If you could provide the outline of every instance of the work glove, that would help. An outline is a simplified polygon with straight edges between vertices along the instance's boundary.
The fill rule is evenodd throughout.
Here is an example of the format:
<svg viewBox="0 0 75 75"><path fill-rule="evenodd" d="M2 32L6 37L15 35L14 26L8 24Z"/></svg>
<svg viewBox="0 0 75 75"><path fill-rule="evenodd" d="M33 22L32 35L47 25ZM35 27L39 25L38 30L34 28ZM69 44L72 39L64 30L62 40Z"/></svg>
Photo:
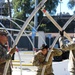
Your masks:
<svg viewBox="0 0 75 75"><path fill-rule="evenodd" d="M16 49L16 45L15 47L11 49L9 53L10 55L14 53L15 53Z"/></svg>

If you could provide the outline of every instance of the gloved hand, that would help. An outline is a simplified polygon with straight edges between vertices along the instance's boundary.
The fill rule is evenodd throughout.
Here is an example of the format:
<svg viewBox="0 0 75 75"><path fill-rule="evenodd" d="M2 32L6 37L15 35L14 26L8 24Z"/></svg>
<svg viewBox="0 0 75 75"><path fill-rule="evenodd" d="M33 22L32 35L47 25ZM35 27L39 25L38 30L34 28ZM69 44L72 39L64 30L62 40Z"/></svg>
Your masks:
<svg viewBox="0 0 75 75"><path fill-rule="evenodd" d="M62 38L64 35L64 30L60 31L59 32Z"/></svg>
<svg viewBox="0 0 75 75"><path fill-rule="evenodd" d="M16 45L15 47L11 49L9 53L10 55L14 53L15 53L16 49Z"/></svg>

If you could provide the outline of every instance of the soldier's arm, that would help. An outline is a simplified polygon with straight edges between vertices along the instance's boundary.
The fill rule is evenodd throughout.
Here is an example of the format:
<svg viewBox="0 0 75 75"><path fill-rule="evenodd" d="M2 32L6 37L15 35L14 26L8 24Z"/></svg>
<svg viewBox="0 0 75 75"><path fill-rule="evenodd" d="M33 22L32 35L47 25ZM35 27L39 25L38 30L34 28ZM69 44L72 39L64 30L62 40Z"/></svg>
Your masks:
<svg viewBox="0 0 75 75"><path fill-rule="evenodd" d="M3 54L3 51L1 47L0 49L0 64L1 64L9 60L10 58L11 60L11 55L9 54L5 54L7 53Z"/></svg>
<svg viewBox="0 0 75 75"><path fill-rule="evenodd" d="M63 43L65 42L61 39L63 38L61 37L59 42L60 46L61 49L65 51L74 50L75 50L75 43L67 43L69 44Z"/></svg>
<svg viewBox="0 0 75 75"><path fill-rule="evenodd" d="M61 46L62 50L66 51L71 50L75 50L75 43L71 43L73 44L69 44L63 45Z"/></svg>
<svg viewBox="0 0 75 75"><path fill-rule="evenodd" d="M53 53L52 51L53 56L61 56L62 54L62 50L58 48L53 48Z"/></svg>
<svg viewBox="0 0 75 75"><path fill-rule="evenodd" d="M37 56L35 54L33 61L33 65L35 66L39 66L39 61Z"/></svg>
<svg viewBox="0 0 75 75"><path fill-rule="evenodd" d="M61 37L59 39L60 48L65 51L71 50L75 50L75 43L69 43L67 45L64 41L64 36L62 36L62 33L64 35L64 31L61 31L60 33Z"/></svg>
<svg viewBox="0 0 75 75"><path fill-rule="evenodd" d="M1 64L11 59L11 55L7 54L8 55L5 55L1 57L0 58L0 64Z"/></svg>
<svg viewBox="0 0 75 75"><path fill-rule="evenodd" d="M50 64L49 62L46 62L44 57L34 55L36 56L34 56L33 65L36 66L42 66Z"/></svg>

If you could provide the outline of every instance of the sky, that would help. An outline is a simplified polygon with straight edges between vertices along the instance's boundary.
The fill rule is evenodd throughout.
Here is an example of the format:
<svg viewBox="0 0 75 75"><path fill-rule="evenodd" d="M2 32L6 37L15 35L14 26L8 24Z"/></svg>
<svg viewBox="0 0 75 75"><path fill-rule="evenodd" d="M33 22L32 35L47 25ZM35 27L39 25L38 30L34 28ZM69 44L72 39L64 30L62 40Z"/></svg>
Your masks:
<svg viewBox="0 0 75 75"><path fill-rule="evenodd" d="M72 10L68 8L67 4L69 0L62 0L61 6L61 10L62 14L64 11L65 13L69 12L70 14L71 15L72 15L75 8ZM56 10L57 10L56 14L59 14L60 12L60 2L59 4ZM6 1L8 0L4 0ZM11 1L12 0L10 0L10 1Z"/></svg>
<svg viewBox="0 0 75 75"><path fill-rule="evenodd" d="M70 14L71 15L72 15L75 8L72 10L68 8L67 4L69 0L62 0L61 6L61 10L62 14L64 11L65 13L69 12ZM59 5L58 5L56 14L59 13L60 13L60 2Z"/></svg>

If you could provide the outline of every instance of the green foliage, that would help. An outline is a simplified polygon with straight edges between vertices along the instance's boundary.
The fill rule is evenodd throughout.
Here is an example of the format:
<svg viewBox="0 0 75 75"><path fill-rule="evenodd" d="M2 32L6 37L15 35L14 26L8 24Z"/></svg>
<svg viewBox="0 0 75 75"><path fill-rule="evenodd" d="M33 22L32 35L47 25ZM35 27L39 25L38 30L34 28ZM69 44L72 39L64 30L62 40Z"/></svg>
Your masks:
<svg viewBox="0 0 75 75"><path fill-rule="evenodd" d="M33 26L34 26L34 22L32 20L27 27L26 30L31 31Z"/></svg>
<svg viewBox="0 0 75 75"><path fill-rule="evenodd" d="M25 17L28 17L33 9L35 8L35 0L12 0L14 12L15 12L14 15L14 17L19 18L20 20L20 18L24 20L27 18ZM50 12L48 13L55 14L57 5L58 5L58 0L49 0L45 3L46 7L46 9ZM42 0L38 0L38 4L40 1ZM40 14L38 15L43 16L43 13L42 15ZM40 12L39 11L39 13L40 13Z"/></svg>
<svg viewBox="0 0 75 75"><path fill-rule="evenodd" d="M47 0L46 4L45 2L46 10L51 14L55 14L56 13L56 9L58 5L59 0ZM35 0L33 0L33 4L35 4ZM38 4L40 1L42 0L38 0Z"/></svg>
<svg viewBox="0 0 75 75"><path fill-rule="evenodd" d="M26 20L26 16L27 17L30 15L31 11L30 0L14 0L12 1L13 5L14 13L14 17L24 20Z"/></svg>
<svg viewBox="0 0 75 75"><path fill-rule="evenodd" d="M0 14L4 16L8 16L8 5L9 4L5 3L3 4L4 8L0 8L1 11Z"/></svg>
<svg viewBox="0 0 75 75"><path fill-rule="evenodd" d="M38 31L42 31L47 32L49 31L49 28L48 30L46 24L41 24L38 29Z"/></svg>
<svg viewBox="0 0 75 75"><path fill-rule="evenodd" d="M35 0L12 0L14 12L14 16L13 17L20 19L25 21L27 18L27 16L28 18L35 7ZM45 2L46 10L51 14L55 14L56 10L56 8L58 5L59 0L47 0L46 4ZM38 22L40 22L43 17L43 14L40 9L38 12ZM39 30L43 30L47 32L48 31L50 30L48 29L47 28L45 24L41 24L40 28L39 29ZM31 27L27 26L26 30L27 28L27 30L31 30ZM29 23L33 26L34 26L34 22L33 24ZM38 0L38 4L40 1L42 0ZM20 25L21 25L19 22L17 23Z"/></svg>
<svg viewBox="0 0 75 75"><path fill-rule="evenodd" d="M75 7L75 0L69 0L68 5L69 8L72 9Z"/></svg>
<svg viewBox="0 0 75 75"><path fill-rule="evenodd" d="M58 5L59 0L49 0L45 3L47 11L51 14L55 14L56 13L56 9Z"/></svg>

